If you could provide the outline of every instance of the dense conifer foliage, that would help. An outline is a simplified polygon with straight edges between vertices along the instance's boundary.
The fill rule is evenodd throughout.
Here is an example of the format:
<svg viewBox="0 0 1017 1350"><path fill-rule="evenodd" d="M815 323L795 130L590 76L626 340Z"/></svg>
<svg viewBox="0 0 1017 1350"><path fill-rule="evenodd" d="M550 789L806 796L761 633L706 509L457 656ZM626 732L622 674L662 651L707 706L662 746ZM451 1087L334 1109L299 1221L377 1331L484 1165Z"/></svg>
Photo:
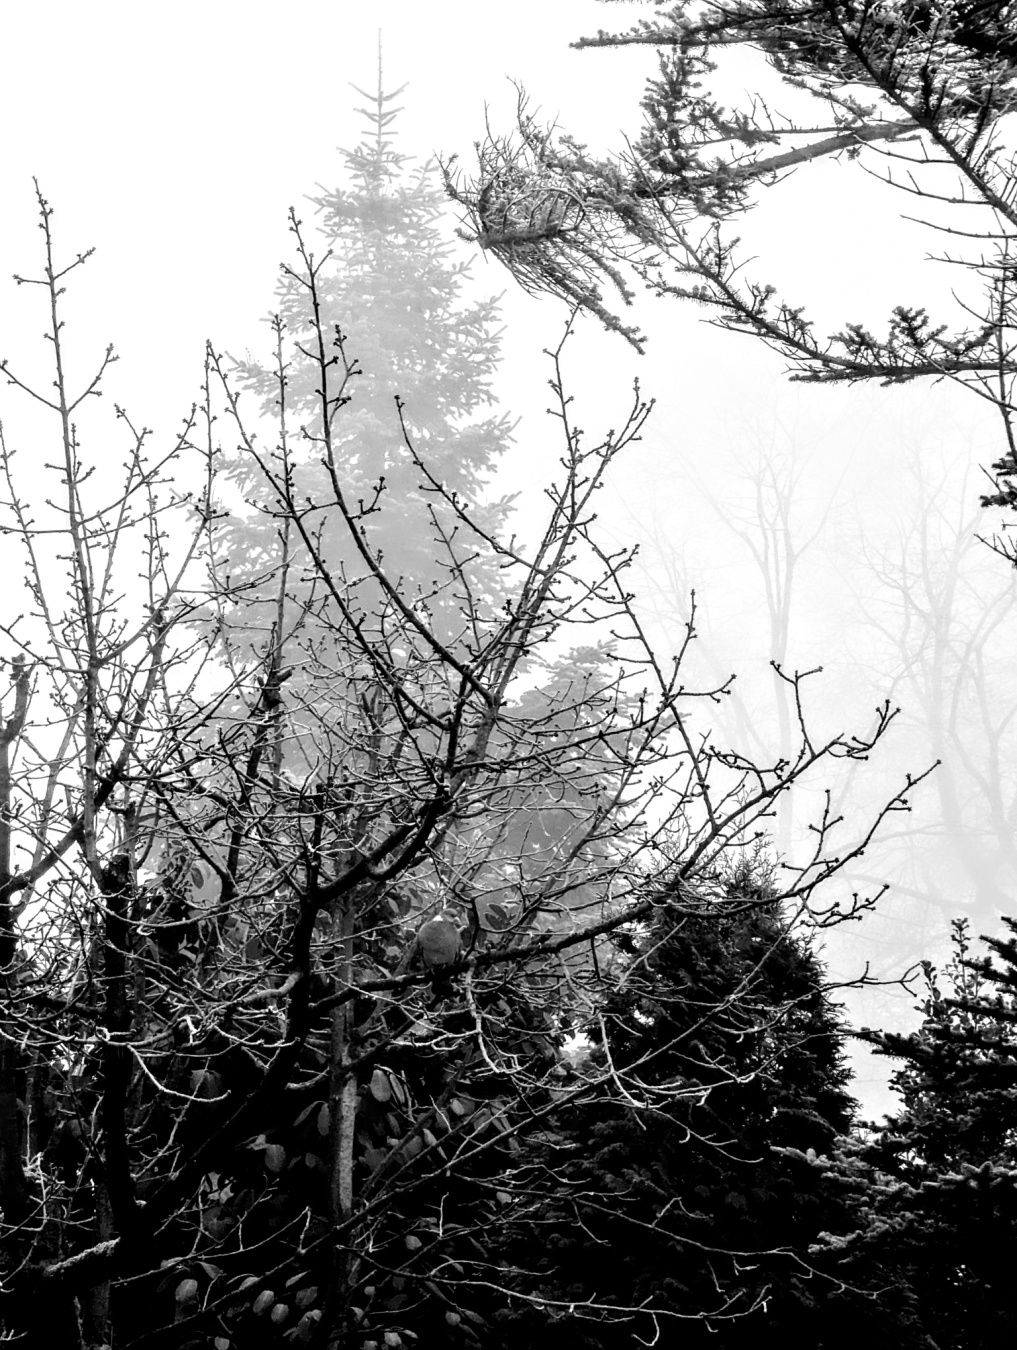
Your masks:
<svg viewBox="0 0 1017 1350"><path fill-rule="evenodd" d="M855 1118L837 1013L824 991L822 966L772 892L758 859L718 879L713 897L692 908L661 906L646 926L614 937L623 978L599 1011L601 1039L587 1050L587 1064L610 1068L612 1087L578 1098L523 1156L512 1197L526 1218L516 1229L512 1258L542 1298L503 1328L504 1342L597 1347L628 1346L660 1336L691 1345L744 1345L778 1336L793 1344L815 1344L823 1329L823 1293L832 1290L805 1258L811 1241L843 1216L805 1156L828 1153Z"/></svg>
<svg viewBox="0 0 1017 1350"><path fill-rule="evenodd" d="M941 975L927 965L923 1022L910 1036L871 1031L865 1035L880 1052L902 1062L893 1080L902 1097L902 1109L880 1129L854 1139L829 1167L829 1184L851 1199L853 1229L827 1244L846 1280L891 1292L899 1307L902 1344L974 1350L1009 1343L1017 1329L1012 1297L1012 1274L1017 1253L1017 1001L1017 921L1003 919L1010 936L986 939L990 955L973 958L965 921L955 923L954 959Z"/></svg>

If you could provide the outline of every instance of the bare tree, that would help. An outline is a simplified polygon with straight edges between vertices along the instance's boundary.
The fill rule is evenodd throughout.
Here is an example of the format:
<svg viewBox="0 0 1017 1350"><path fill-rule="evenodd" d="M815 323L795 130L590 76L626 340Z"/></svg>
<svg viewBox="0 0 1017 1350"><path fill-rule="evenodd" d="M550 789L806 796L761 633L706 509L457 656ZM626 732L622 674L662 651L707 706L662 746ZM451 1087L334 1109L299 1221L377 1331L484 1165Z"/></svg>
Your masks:
<svg viewBox="0 0 1017 1350"><path fill-rule="evenodd" d="M20 488L14 446L4 446L6 529L24 549L30 604L1 625L12 662L0 742L0 919L3 991L0 1129L4 1330L24 1346L170 1345L400 1342L415 1326L477 1343L474 1284L514 1297L484 1246L518 1137L582 1094L611 1088L611 1069L576 1077L563 1048L569 1035L598 1038L598 999L621 977L606 936L668 907L677 916L723 902L716 869L764 836L779 797L838 759L863 760L893 717L885 706L870 737L809 735L801 679L793 677L794 753L771 768L696 734L697 695L683 686L682 650L665 662L648 645L625 580L631 554L607 551L595 536L593 502L614 460L638 437L650 410L637 390L619 430L588 446L564 390L561 348L551 354L553 411L563 446L541 527L528 545L498 536L436 478L403 432L405 451L442 511L425 514L444 581L440 630L412 581L390 576L364 524L379 502L348 499L335 442L355 365L342 334L322 326L317 260L291 218L312 336L302 355L315 369L318 413L298 429L286 423L286 364L277 362L279 424L268 439L244 421L228 362L208 349L202 400L165 453L117 409L128 453L115 478L104 433L90 459L85 428L112 351L79 392L69 384L62 292L87 253L62 266L53 250L51 207L38 197L46 250L41 277L23 279L46 303L54 383L39 390L5 362L6 377L49 417L57 448L32 453L56 488ZM265 565L277 595L275 618L259 645L230 634L246 595L222 563L226 512L215 487L222 428L260 470L259 505L276 520L275 554ZM786 872L768 903L826 924L867 907L873 896L832 911L813 895L867 845L885 812L903 808L912 780L853 835L826 810L815 823L811 855ZM320 496L295 488L295 441L318 459ZM478 553L504 576L496 602L474 585ZM597 659L561 660L574 633L599 644ZM329 531L347 539L333 567Z"/></svg>
<svg viewBox="0 0 1017 1350"><path fill-rule="evenodd" d="M909 467L911 510L897 521L896 538L888 545L860 538L859 551L877 588L858 597L877 652L871 658L891 678L887 693L903 707L898 728L921 763L935 757L939 765L911 818L883 834L874 859L858 872L859 883L877 867L908 900L902 925L911 934L910 957L916 961L933 935L922 934L931 912L948 917L963 903L977 923L992 927L1009 904L1017 871L1013 843L1015 804L1011 749L1015 708L1010 688L1009 631L1015 604L1014 578L989 567L976 537L978 515L951 502L941 477L937 482L927 454L913 454Z"/></svg>
<svg viewBox="0 0 1017 1350"><path fill-rule="evenodd" d="M768 705L762 709L757 698L750 707L741 677L728 685L728 697L718 706L718 726L724 729L723 739L752 747L754 756L789 761L794 754L794 687L786 672L803 663L792 637L793 613L802 604L799 595L804 559L821 536L836 498L836 487L826 492L826 501L817 512L806 500L810 455L801 450L794 437L777 419L768 435L759 426L747 425L739 430L739 446L721 480L704 476L690 461L683 462L683 493L707 502L717 526L707 535L724 538L722 557L730 557L733 547L748 557L754 581L738 583L744 610L760 616L760 655L768 666ZM643 602L652 595L658 611L684 623L691 618L683 599L707 558L700 543L696 564L681 566L675 554L675 540L658 529L648 540L654 568L645 567L639 594ZM793 833L791 795L779 800L773 836L782 856L790 851ZM714 635L705 643L712 672L730 672L738 654ZM737 648L744 645L745 630L739 629ZM651 575L663 567L663 581ZM717 553L713 553L709 564L716 565Z"/></svg>

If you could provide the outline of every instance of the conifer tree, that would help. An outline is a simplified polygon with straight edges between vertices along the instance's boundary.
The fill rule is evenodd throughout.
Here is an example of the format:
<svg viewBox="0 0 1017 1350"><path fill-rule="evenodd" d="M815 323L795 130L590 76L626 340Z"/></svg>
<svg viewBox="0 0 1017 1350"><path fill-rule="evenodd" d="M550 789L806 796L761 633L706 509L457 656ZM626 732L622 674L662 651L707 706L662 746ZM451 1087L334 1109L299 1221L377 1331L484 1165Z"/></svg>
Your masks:
<svg viewBox="0 0 1017 1350"><path fill-rule="evenodd" d="M449 190L466 209L473 239L504 262L524 287L587 308L641 351L645 338L623 315L639 288L706 307L718 326L756 336L786 357L795 378L816 382L878 381L884 384L947 378L999 412L1003 450L993 467L999 488L986 503L1017 507L1013 388L1017 369L1012 338L1015 304L1012 260L1017 234L1017 167L1010 130L1017 105L1017 6L1010 0L688 0L659 0L626 31L600 32L576 41L578 48L635 47L656 54L641 102L642 126L614 153L602 157L555 128L542 125L521 98L516 132L484 139L472 182L446 168ZM931 255L965 277L944 317L890 295L882 331L855 313L829 334L809 316L809 297L782 296L739 252L738 218L789 174L831 159L860 164L903 195L902 216L924 221L938 234ZM727 90L743 88L743 70L759 84L733 103ZM823 237L822 194L816 217L798 225ZM863 267L867 247L862 243L843 265ZM868 247L878 259L884 241L874 233ZM724 71L735 52L750 64ZM782 108L780 82L793 94Z"/></svg>
<svg viewBox="0 0 1017 1350"><path fill-rule="evenodd" d="M500 354L497 299L478 300L465 293L471 264L454 258L456 245L443 227L444 195L432 164L417 168L397 147L395 102L406 86L385 92L380 53L377 88L360 110L369 127L355 149L343 151L345 182L312 198L324 248L311 258L322 329L332 341L329 393L338 395L333 433L342 491L360 513L366 536L392 575L404 578L407 593L429 611L449 611L443 628L456 630L479 596L464 597L448 579L457 517L435 488L439 484L493 524L503 516L507 503L481 509L486 482L511 440L510 420L493 409L491 380ZM316 506L335 499L318 444L321 406L314 320L308 304L307 277L283 265L273 319L276 353L274 366L250 359L238 363L239 384L275 422L265 460L307 515L308 526L351 589L365 591L362 561L350 555L346 532ZM233 608L225 623L262 647L271 631L283 639L299 619L306 631L314 607L305 551L266 493L263 471L249 454L237 453L228 472L247 509L227 524L222 537L232 578L246 584L242 604ZM488 598L497 590L497 572L474 560L469 582Z"/></svg>
<svg viewBox="0 0 1017 1350"><path fill-rule="evenodd" d="M593 1094L567 1111L519 1176L518 1196L538 1197L510 1255L535 1301L508 1320L506 1345L524 1328L531 1345L620 1348L661 1335L684 1345L735 1346L778 1337L788 1344L817 1344L817 1277L806 1257L809 1244L832 1222L839 1206L823 1194L819 1177L800 1154L829 1152L853 1119L841 1024L824 988L821 964L776 901L757 861L719 878L713 898L693 903L677 895L644 930L619 936L617 992L606 1003L591 1061L613 1073L617 1091Z"/></svg>
<svg viewBox="0 0 1017 1350"><path fill-rule="evenodd" d="M954 924L954 957L941 976L927 964L923 1022L908 1035L871 1031L864 1034L880 1053L902 1061L893 1081L902 1098L902 1108L876 1133L853 1140L829 1167L831 1185L854 1197L855 1219L851 1229L825 1243L841 1277L884 1298L889 1289L901 1306L899 1344L955 1350L981 1350L1012 1342L1017 1331L1011 1288L1017 1245L1017 920L1002 920L1011 936L985 939L991 955L973 959L965 920Z"/></svg>

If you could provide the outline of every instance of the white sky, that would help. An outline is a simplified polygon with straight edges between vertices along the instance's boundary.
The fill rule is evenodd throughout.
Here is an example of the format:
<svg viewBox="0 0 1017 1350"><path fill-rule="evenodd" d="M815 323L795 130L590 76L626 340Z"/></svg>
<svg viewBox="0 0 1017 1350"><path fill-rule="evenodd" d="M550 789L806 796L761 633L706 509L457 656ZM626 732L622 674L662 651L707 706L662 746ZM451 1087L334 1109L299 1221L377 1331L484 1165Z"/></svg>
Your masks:
<svg viewBox="0 0 1017 1350"><path fill-rule="evenodd" d="M654 61L646 50L572 52L570 39L635 20L641 6L605 6L593 0L516 0L510 5L479 5L476 0L260 1L180 0L169 6L51 1L7 6L4 18L5 69L0 94L4 165L0 189L0 357L24 358L25 337L42 331L41 315L6 277L38 267L33 174L54 207L58 242L67 251L98 247L68 310L97 356L110 340L121 354L107 397L126 403L136 419L169 434L198 393L204 339L236 353L261 343L279 261L287 254L286 208L341 177L337 146L354 146L362 129L351 84L374 89L378 30L382 30L387 88L407 82L399 148L426 159L433 150L469 158L488 104L495 128L510 126L517 78L547 115L596 146L618 145L620 129L635 133L642 80ZM626 470L605 522L622 538L650 526L703 559L697 585L717 584L716 626L749 630L759 599L721 551L689 541L689 468L722 492L729 456L783 419L816 452L817 491L841 481L843 523L875 509L868 494L882 478L882 498L900 490L902 439L951 440L964 461L984 464L996 454L994 429L977 408L944 390L867 391L790 388L780 380L781 361L752 342L707 328L701 312L657 305L640 310L652 342L645 360L588 324L575 343L570 365L584 424L596 431L600 414L615 421L636 372L660 405L645 443ZM745 226L753 249L766 255L758 271L805 300L818 296L819 321L863 320L879 327L892 304L944 297L951 278L929 274L914 225L900 224L878 186L831 164L790 179ZM478 259L475 275L488 292L506 290L507 356L501 384L508 409L525 414L508 482L532 480L555 449L539 421L547 370L539 351L557 339L564 314L556 305L523 297L498 267ZM813 594L816 641L838 617L824 610L818 572ZM805 631L799 665L820 659ZM745 663L763 670L762 654L745 640ZM708 545L716 545L718 524L703 516ZM877 700L863 687L857 701L863 713Z"/></svg>
<svg viewBox="0 0 1017 1350"><path fill-rule="evenodd" d="M587 124L611 134L616 123L602 86L618 97L622 60L585 60L566 48L569 35L589 30L601 9L587 0L523 1L507 11L454 0L424 6L409 0L264 3L184 0L166 8L118 3L14 5L5 17L5 76L0 94L5 140L0 219L5 273L30 266L34 236L33 174L58 212L57 225L65 247L97 246L89 325L98 341L107 331L122 351L124 388L143 388L155 409L188 398L206 336L233 348L258 335L257 322L269 307L277 263L287 250L285 214L319 183L337 181L340 162L335 147L355 144L361 128L350 83L374 89L378 30L383 36L387 86L410 82L401 132L403 148L426 157L435 149L467 155L481 130L485 100L505 119L515 99L508 77L522 78L546 110L586 109ZM5 295L0 331L6 337L18 329Z"/></svg>

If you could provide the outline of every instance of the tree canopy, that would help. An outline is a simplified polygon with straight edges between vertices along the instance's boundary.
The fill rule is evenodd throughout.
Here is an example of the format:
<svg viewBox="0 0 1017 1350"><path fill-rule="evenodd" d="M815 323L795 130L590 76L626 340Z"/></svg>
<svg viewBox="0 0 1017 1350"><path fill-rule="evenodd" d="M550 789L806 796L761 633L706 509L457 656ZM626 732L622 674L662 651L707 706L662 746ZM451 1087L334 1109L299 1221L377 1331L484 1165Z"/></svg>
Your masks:
<svg viewBox="0 0 1017 1350"><path fill-rule="evenodd" d="M23 295L46 299L54 395L5 365L7 380L51 418L50 493L19 477L18 447L4 445L6 527L24 551L28 604L2 627L10 676L0 727L0 1194L4 1332L24 1346L149 1346L399 1345L428 1337L484 1344L491 1301L539 1300L503 1266L497 1248L524 1140L587 1095L610 1103L616 1079L607 1059L570 1078L569 1039L601 1044L603 999L627 979L609 936L666 912L691 918L712 902L719 865L759 841L780 795L837 758L863 762L893 717L883 708L870 735L812 736L797 676L798 735L792 759L771 765L706 743L692 731L698 693L648 645L623 577L629 556L604 547L594 531L594 496L649 414L637 391L616 430L590 444L576 424L564 382L565 342L550 357L560 461L545 490L545 520L528 546L504 537L433 474L426 479L456 532L431 535L459 610L422 606L415 578L392 572L346 482L341 454L352 358L345 339L325 327L317 260L295 215L293 276L308 306L317 405L300 418L300 437L320 472L301 489L287 459L286 371L278 366L275 439L249 427L229 361L209 346L202 404L164 451L117 409L114 427L128 442L121 480L73 413L101 385L105 363L81 390L69 383L62 295L90 254L62 263L49 203L39 194L44 264ZM230 558L235 478L218 487L224 435L247 456L276 535L259 578L290 618L260 639L234 635L253 581ZM849 836L838 819L819 815L811 857L782 873L771 903L825 924L863 911L874 896L831 907L812 898L864 848L882 816L906 803L911 781ZM478 555L500 576L497 594L474 584ZM393 407L394 427L422 475L427 465ZM427 924L459 932L435 961Z"/></svg>
<svg viewBox="0 0 1017 1350"><path fill-rule="evenodd" d="M645 47L658 57L641 105L642 125L616 154L602 158L556 128L542 126L521 97L516 131L490 134L478 147L478 169L465 178L446 165L448 189L466 209L472 237L504 262L522 284L590 310L641 350L645 339L616 310L631 303L636 282L660 296L707 305L720 326L756 336L786 357L794 378L817 382L872 380L894 385L919 378L950 379L987 401L1001 414L1004 437L992 503L1014 506L1012 392L1015 370L1012 259L1017 231L1017 180L1010 120L1017 106L1017 11L1009 0L738 0L661 2L631 29L580 38L577 48ZM837 333L818 333L804 301L780 296L765 279L751 280L733 232L741 215L787 174L832 157L855 162L904 195L904 213L924 219L941 241L940 259L958 271L953 320L941 321L922 307L896 304L881 335L850 316ZM748 80L753 80L752 59L767 63L740 105L726 106L716 90L717 72L739 51L748 53ZM809 228L823 230L822 211Z"/></svg>

